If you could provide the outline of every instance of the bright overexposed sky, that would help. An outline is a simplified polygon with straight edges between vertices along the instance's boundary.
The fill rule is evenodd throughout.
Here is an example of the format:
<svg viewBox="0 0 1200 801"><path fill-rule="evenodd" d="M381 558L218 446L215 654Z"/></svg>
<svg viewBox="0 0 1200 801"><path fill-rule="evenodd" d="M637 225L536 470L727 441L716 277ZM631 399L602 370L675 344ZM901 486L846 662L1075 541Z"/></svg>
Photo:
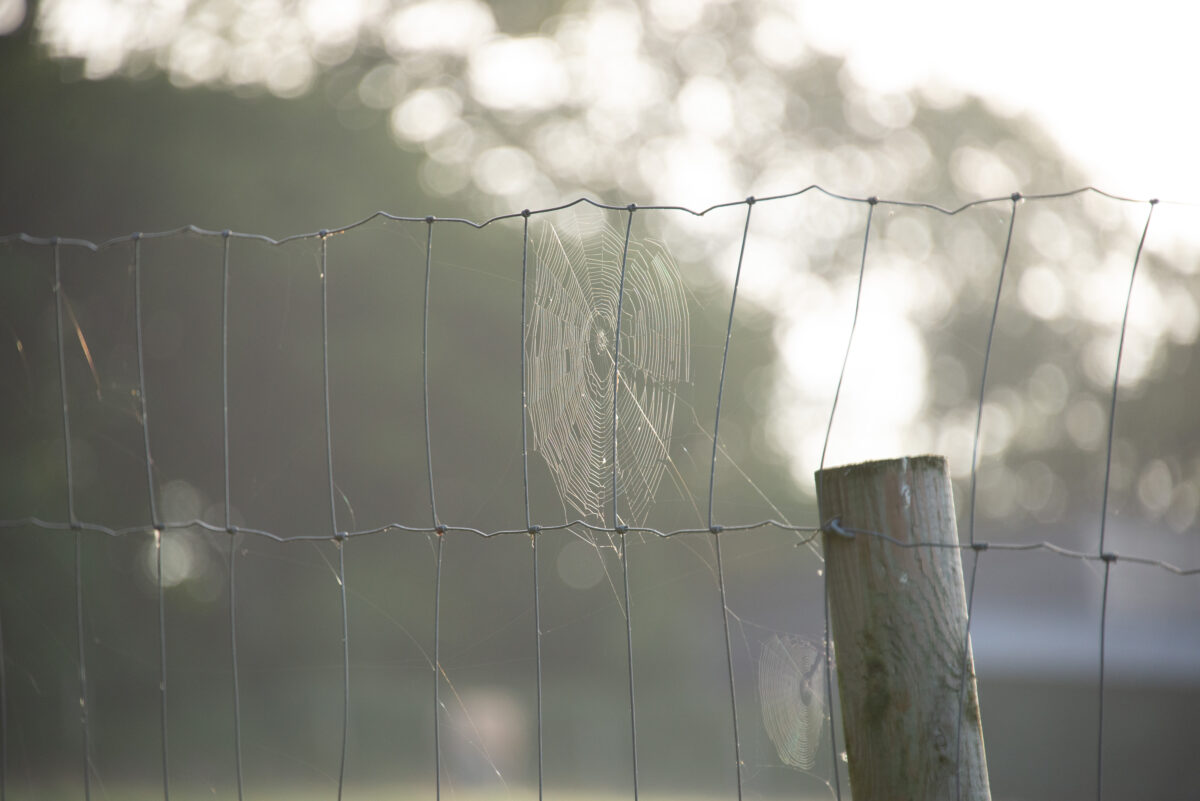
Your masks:
<svg viewBox="0 0 1200 801"><path fill-rule="evenodd" d="M845 56L856 79L868 87L887 91L930 84L980 95L999 112L1029 114L1045 126L1067 154L1082 165L1090 182L1108 191L1137 197L1200 201L1200 159L1193 154L1200 137L1200 106L1195 101L1195 82L1200 73L1200 50L1195 46L1200 10L1193 4L1171 0L1146 0L1137 4L1042 0L1009 0L1003 3L967 3L950 0L913 0L901 4L884 0L803 3L804 37L814 49Z"/></svg>

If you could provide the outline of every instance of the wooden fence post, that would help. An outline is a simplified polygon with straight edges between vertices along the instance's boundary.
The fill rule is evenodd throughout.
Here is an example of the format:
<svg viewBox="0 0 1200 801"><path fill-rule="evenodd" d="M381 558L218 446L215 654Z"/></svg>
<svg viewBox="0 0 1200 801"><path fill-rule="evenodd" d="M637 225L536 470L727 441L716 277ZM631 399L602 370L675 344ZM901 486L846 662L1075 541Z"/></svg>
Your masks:
<svg viewBox="0 0 1200 801"><path fill-rule="evenodd" d="M967 611L951 486L943 456L919 456L825 469L816 474L826 562L828 599L839 684L851 789L856 801L907 799L988 801L990 794L973 662L965 636ZM950 547L902 547L883 538L853 531L880 533L901 543L936 543ZM967 686L963 689L964 645Z"/></svg>

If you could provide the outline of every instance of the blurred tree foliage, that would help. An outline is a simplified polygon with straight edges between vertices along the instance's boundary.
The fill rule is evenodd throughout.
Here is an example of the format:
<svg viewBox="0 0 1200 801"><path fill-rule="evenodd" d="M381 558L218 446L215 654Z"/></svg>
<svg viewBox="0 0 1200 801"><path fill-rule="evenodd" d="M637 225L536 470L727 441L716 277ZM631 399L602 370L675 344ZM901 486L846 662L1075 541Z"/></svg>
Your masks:
<svg viewBox="0 0 1200 801"><path fill-rule="evenodd" d="M36 230L36 215L54 209L44 231L97 237L188 223L283 234L344 223L377 208L408 214L509 212L585 195L617 201L703 204L821 185L835 191L942 204L1076 188L1085 181L1035 125L999 116L981 101L938 88L884 96L858 85L840 62L808 48L796 9L778 3L588 3L512 8L464 0L337 7L316 2L246 4L207 0L176 9L112 0L89 19L108 38L89 37L71 0L52 0L30 11L31 24L5 42L7 95L29 105L6 130L4 217L10 230ZM985 456L992 459L990 516L1014 523L1063 521L1075 480L1101 449L1125 282L1146 208L1088 197L1020 206L999 311L996 354L1044 354L1045 359L996 359L991 366ZM896 207L880 207L867 260L866 294L895 280L907 285L889 311L894 342L916 342L907 354L909 402L889 416L861 411L871 381L851 382L843 428L845 458L904 447L948 451L961 476L969 466L981 360L1011 210L1002 201L954 219ZM846 325L866 208L798 205L797 228L778 222L751 230L751 258L740 302L776 320L774 342L812 349L810 318L823 320L822 349L830 325ZM1195 255L1152 233L1140 275L1123 381L1146 404L1168 404L1182 393L1152 393L1139 386L1183 371L1200 321L1194 280ZM770 390L768 437L803 487L813 466L830 392L806 392L794 357ZM1200 473L1190 457L1147 434L1118 436L1118 489L1132 488L1153 458L1168 474L1150 506L1186 528L1200 504ZM736 222L728 219L688 233L687 257L721 280L696 278L715 297L727 291ZM772 259L813 280L755 281L754 247ZM860 345L860 362L897 361L899 351ZM661 216L648 222L664 238L680 232ZM63 73L94 78L125 76L128 81L60 81Z"/></svg>

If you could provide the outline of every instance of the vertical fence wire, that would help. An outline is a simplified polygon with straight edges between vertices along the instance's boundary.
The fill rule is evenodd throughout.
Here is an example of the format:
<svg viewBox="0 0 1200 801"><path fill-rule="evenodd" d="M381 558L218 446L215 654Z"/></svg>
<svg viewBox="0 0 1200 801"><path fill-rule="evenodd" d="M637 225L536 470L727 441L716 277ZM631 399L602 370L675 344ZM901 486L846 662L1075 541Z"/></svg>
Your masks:
<svg viewBox="0 0 1200 801"><path fill-rule="evenodd" d="M155 542L158 591L159 650L160 666L160 729L163 793L164 801L169 800L169 784L167 718L166 640L165 605L165 594L163 586L163 531L155 527L154 534Z"/></svg>
<svg viewBox="0 0 1200 801"><path fill-rule="evenodd" d="M879 200L873 196L867 199L868 209L863 240L853 313L845 350L831 406L818 469L818 505L821 497L820 475L824 468L833 425L858 322L864 283L866 263L874 210ZM834 715L831 628L827 571L822 571L824 606L824 629L823 634L826 699L830 711L831 743L834 787L836 798L841 801L839 759Z"/></svg>
<svg viewBox="0 0 1200 801"><path fill-rule="evenodd" d="M630 236L636 205L631 203L627 208L627 220L621 259L616 310L613 363L612 468L612 489L613 493L612 510L614 528L620 535L621 547L620 552L623 574L624 596L624 607L627 641L627 664L630 710L633 795L636 801L639 796L639 780L636 714L636 701L633 654L632 615L630 593L627 533L627 527L620 522L618 500L618 413L619 367L622 309Z"/></svg>
<svg viewBox="0 0 1200 801"><path fill-rule="evenodd" d="M1133 261L1123 311L1114 370L1109 413L1104 480L1099 537L1099 556L1103 560L1105 568L1101 602L1098 677L1098 701L1097 770L1097 801L1102 801L1103 793L1105 657L1108 591L1111 565L1117 557L1105 550L1106 525L1107 521L1115 427L1121 366L1131 303L1137 273L1157 199L1151 199L1149 207Z"/></svg>
<svg viewBox="0 0 1200 801"><path fill-rule="evenodd" d="M338 578L341 609L342 642L343 706L340 755L339 762L337 800L341 801L343 790L346 768L348 732L350 721L350 681L348 615L345 562L346 540L339 536L335 543L338 554Z"/></svg>
<svg viewBox="0 0 1200 801"><path fill-rule="evenodd" d="M736 790L737 798L741 801L743 794L742 762L739 727L739 720L737 704L728 607L720 537L719 532L713 530L712 535L715 549L722 620L724 633L727 668L729 683L729 693L734 745Z"/></svg>
<svg viewBox="0 0 1200 801"><path fill-rule="evenodd" d="M740 801L743 791L742 764L738 714L728 606L720 536L720 526L715 524L713 515L716 463L719 444L719 428L728 357L735 314L737 296L746 248L751 217L755 201L754 196L746 199L746 212L733 284L714 415L712 459L710 465L710 476L707 518L709 530L713 536L717 567L718 582L726 655L733 730L737 796Z"/></svg>
<svg viewBox="0 0 1200 801"><path fill-rule="evenodd" d="M88 698L85 653L83 587L82 572L83 550L82 530L75 529L75 587L77 644L79 668L81 725L82 731L82 759L84 795L85 801L90 801L90 710Z"/></svg>
<svg viewBox="0 0 1200 801"><path fill-rule="evenodd" d="M141 249L142 237L139 232L133 235L134 257L133 271L134 275L135 342L138 373L138 409L141 422L148 500L155 547L160 679L159 684L159 696L162 785L164 801L169 801L169 761L167 719L167 670L165 604L165 590L163 576L163 526L159 516L154 485L154 465L150 444L145 373L141 278L142 270Z"/></svg>
<svg viewBox="0 0 1200 801"><path fill-rule="evenodd" d="M444 533L437 533L436 562L433 645L434 687L434 738L435 800L440 801L441 795L441 755L440 744L441 740L440 723L441 711L440 686L441 676L440 653L440 636L441 586L444 544L445 538Z"/></svg>
<svg viewBox="0 0 1200 801"><path fill-rule="evenodd" d="M328 232L323 230L320 235L322 323L322 366L323 388L324 427L329 498L330 529L338 554L338 571L337 578L341 610L341 628L343 683L343 703L339 761L337 781L337 800L341 801L343 793L347 752L350 706L348 618L345 566L345 536L337 527L336 501L332 451L332 434L330 400L328 299L328 260L327 256Z"/></svg>
<svg viewBox="0 0 1200 801"><path fill-rule="evenodd" d="M332 448L332 435L330 401L328 299L328 261L327 257L328 233L322 229L320 236L321 319L322 361L322 395L324 422L324 438L329 507L329 518L330 534L337 541L338 535L336 504L336 492L333 471Z"/></svg>
<svg viewBox="0 0 1200 801"><path fill-rule="evenodd" d="M539 570L537 544L538 536L535 532L530 534L532 546L534 603L534 616L536 643L535 678L536 702L538 795L539 801L543 798L544 790L543 708L542 685L542 632L540 611Z"/></svg>
<svg viewBox="0 0 1200 801"><path fill-rule="evenodd" d="M228 566L229 578L229 590L228 595L229 615L230 653L232 676L234 733L235 776L238 801L244 801L240 698L240 691L237 650L236 579L235 569L238 534L234 532L230 534Z"/></svg>
<svg viewBox="0 0 1200 801"><path fill-rule="evenodd" d="M970 486L970 499L968 523L968 541L973 546L975 541L976 503L979 454L985 395L993 341L1008 263L1020 194L1015 192L1011 197L1011 208L1004 249L998 277L991 316L985 346L979 388L976 420L972 448Z"/></svg>
<svg viewBox="0 0 1200 801"><path fill-rule="evenodd" d="M639 780L636 711L636 699L633 664L633 652L629 572L627 552L627 531L620 531L620 556L623 567L623 584L627 642L627 665L630 707L631 755L633 793L634 801L639 798Z"/></svg>
<svg viewBox="0 0 1200 801"><path fill-rule="evenodd" d="M521 273L521 333L520 350L522 465L525 523L530 536L532 553L535 642L535 674L537 746L538 796L539 801L544 797L543 693L542 680L542 638L538 549L538 532L532 524L530 505L528 467L528 410L525 341L527 325L527 282L530 209L525 209L522 213L523 223Z"/></svg>
<svg viewBox="0 0 1200 801"><path fill-rule="evenodd" d="M226 531L232 534L231 494L230 486L229 420L228 374L229 292L230 252L230 232L227 228L222 234L222 270L221 291L222 295L221 318L221 367L223 455L223 481L224 519Z"/></svg>
<svg viewBox="0 0 1200 801"><path fill-rule="evenodd" d="M437 510L434 483L431 437L428 368L428 326L429 320L433 230L435 218L431 216L425 218L427 228L425 263L425 275L421 345L425 440L428 472L430 505L434 529L437 539L434 596L433 658L435 798L441 800L441 734L440 725L441 709L440 688L442 668L440 662L440 622L442 574L445 534L445 527L440 523Z"/></svg>
<svg viewBox="0 0 1200 801"><path fill-rule="evenodd" d="M827 570L821 569L822 591L823 640L824 652L822 669L825 675L825 701L829 712L832 778L835 800L842 801L840 782L840 761L835 723L833 685L833 661L834 657L831 644L831 616L830 611Z"/></svg>
<svg viewBox="0 0 1200 801"><path fill-rule="evenodd" d="M620 379L620 355L622 316L629 246L632 224L636 206L631 203L627 210L627 221L621 258L617 300L614 342L613 368L612 461L612 488L613 496L612 511L614 528L619 530L622 524L619 517L618 466L618 398ZM626 611L628 619L628 607Z"/></svg>
<svg viewBox="0 0 1200 801"><path fill-rule="evenodd" d="M1157 201L1151 200L1141 236L1139 240L1130 274L1121 323L1111 392L1106 449L1106 457L1099 538L1099 553L1102 558L1105 553L1105 543L1108 503L1109 496L1116 413L1120 375L1131 300L1138 268L1148 232L1149 227Z"/></svg>
<svg viewBox="0 0 1200 801"><path fill-rule="evenodd" d="M851 324L831 406L819 464L819 471L824 468L833 425L847 369L859 318L864 281L866 261L874 210L878 202L877 198L873 196L867 200L868 210L861 252L860 265Z"/></svg>
<svg viewBox="0 0 1200 801"><path fill-rule="evenodd" d="M962 765L961 760L965 698L970 684L974 680L975 674L973 669L968 673L968 665L971 664L970 637L974 597L981 548L972 548L972 565L970 581L967 587L967 606L962 648L962 659L960 665L960 681L956 727L955 766L955 798L961 798L961 787Z"/></svg>
<svg viewBox="0 0 1200 801"><path fill-rule="evenodd" d="M986 342L980 380L970 471L970 493L968 525L968 543L975 547L975 533L978 467L982 420L990 359L1000 303L1009 259L1018 203L1021 199L1020 193L1013 193L1010 198L1011 204L1010 215ZM967 615L964 627L956 730L955 773L955 797L961 797L961 770L962 724L967 688L971 678L968 674L970 639L976 573L978 566L979 550L975 549L970 583L967 589Z"/></svg>
<svg viewBox="0 0 1200 801"><path fill-rule="evenodd" d="M1104 762L1105 658L1107 627L1107 614L1111 569L1114 560L1105 558L1101 599L1099 645L1098 684L1098 705L1096 759L1096 801L1102 801L1103 795Z"/></svg>
<svg viewBox="0 0 1200 801"><path fill-rule="evenodd" d="M223 452L224 526L229 537L228 582L229 628L232 677L236 785L238 801L243 801L244 795L241 734L240 690L237 653L236 579L235 568L238 534L232 523L230 483L228 371L229 292L230 230L222 231L223 243L222 266L221 360Z"/></svg>
<svg viewBox="0 0 1200 801"><path fill-rule="evenodd" d="M730 306L718 385L713 428L713 444L710 468L707 521L710 531L714 529L713 509L716 465L719 442L719 428L727 363L736 306L737 297L751 217L755 198L749 197L745 202L747 207L731 295Z"/></svg>
<svg viewBox="0 0 1200 801"><path fill-rule="evenodd" d="M53 241L53 258L57 355L64 444L64 455L68 519L71 529L80 530L75 508L72 449L65 360L65 342L63 320L63 291L61 273L61 245L57 237Z"/></svg>
<svg viewBox="0 0 1200 801"><path fill-rule="evenodd" d="M522 240L521 275L521 334L519 355L521 376L521 419L522 469L524 508L526 528L531 531L532 523L530 504L528 460L528 378L526 372L526 354L525 339L527 335L527 300L529 225L530 209L525 209L522 213L523 221Z"/></svg>
<svg viewBox="0 0 1200 801"><path fill-rule="evenodd" d="M67 509L70 527L75 531L74 542L75 553L74 566L75 602L82 757L82 777L85 801L90 801L90 729L85 650L82 566L83 548L81 525L76 515L74 492L74 479L65 359L65 344L63 322L63 292L61 272L61 244L57 237L52 242L53 254L57 359L58 363L64 447Z"/></svg>
<svg viewBox="0 0 1200 801"><path fill-rule="evenodd" d="M429 486L429 495L432 519L435 530L439 536L443 533L437 510L434 480L431 436L428 359L428 337L430 310L430 292L434 217L426 217L427 231L425 262L425 274L421 346L423 399L425 439Z"/></svg>

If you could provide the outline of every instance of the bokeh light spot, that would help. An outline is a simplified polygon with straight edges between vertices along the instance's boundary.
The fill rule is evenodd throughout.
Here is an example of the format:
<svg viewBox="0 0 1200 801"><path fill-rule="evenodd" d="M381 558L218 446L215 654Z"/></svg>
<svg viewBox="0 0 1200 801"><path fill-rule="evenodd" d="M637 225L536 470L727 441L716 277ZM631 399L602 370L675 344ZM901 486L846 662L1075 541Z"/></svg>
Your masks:
<svg viewBox="0 0 1200 801"><path fill-rule="evenodd" d="M444 131L457 119L461 109L461 102L458 96L449 90L441 88L419 90L411 94L393 110L390 120L393 133L397 136L412 142L426 142Z"/></svg>
<svg viewBox="0 0 1200 801"><path fill-rule="evenodd" d="M525 151L518 148L505 146L490 149L484 152L476 159L472 173L476 186L483 191L493 195L514 195L526 189L533 181L535 170L533 161Z"/></svg>
<svg viewBox="0 0 1200 801"><path fill-rule="evenodd" d="M568 586L577 590L589 589L599 583L604 575L604 566L600 552L592 545L573 537L565 543L556 560L556 566L559 577Z"/></svg>
<svg viewBox="0 0 1200 801"><path fill-rule="evenodd" d="M0 36L9 34L18 29L24 21L26 10L26 3L22 0L0 0Z"/></svg>
<svg viewBox="0 0 1200 801"><path fill-rule="evenodd" d="M566 94L568 85L561 52L551 40L540 37L498 39L471 51L468 73L472 94L483 105L499 110L539 110L551 108L561 102Z"/></svg>
<svg viewBox="0 0 1200 801"><path fill-rule="evenodd" d="M393 14L387 24L384 39L389 53L398 56L407 51L440 51L465 55L495 34L495 20L489 7L475 0L427 0L402 7Z"/></svg>
<svg viewBox="0 0 1200 801"><path fill-rule="evenodd" d="M1063 285L1057 274L1050 268L1038 265L1027 270L1021 276L1018 289L1021 304L1031 314L1039 318L1048 320L1055 319L1062 314L1065 304L1065 294Z"/></svg>

